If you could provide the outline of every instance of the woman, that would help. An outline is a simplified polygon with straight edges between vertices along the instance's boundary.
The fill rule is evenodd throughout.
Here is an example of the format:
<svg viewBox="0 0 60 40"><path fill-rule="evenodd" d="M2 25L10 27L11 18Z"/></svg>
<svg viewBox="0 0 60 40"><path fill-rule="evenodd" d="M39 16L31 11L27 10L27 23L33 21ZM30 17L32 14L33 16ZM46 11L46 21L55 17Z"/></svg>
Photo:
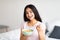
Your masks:
<svg viewBox="0 0 60 40"><path fill-rule="evenodd" d="M29 5L27 5L24 10L24 20L25 22L21 28L21 30L24 29L32 29L33 30L33 34L30 36L26 36L22 34L22 30L20 36L20 40L45 40L45 32L46 28L44 24L43 24L38 12L35 6L31 4Z"/></svg>

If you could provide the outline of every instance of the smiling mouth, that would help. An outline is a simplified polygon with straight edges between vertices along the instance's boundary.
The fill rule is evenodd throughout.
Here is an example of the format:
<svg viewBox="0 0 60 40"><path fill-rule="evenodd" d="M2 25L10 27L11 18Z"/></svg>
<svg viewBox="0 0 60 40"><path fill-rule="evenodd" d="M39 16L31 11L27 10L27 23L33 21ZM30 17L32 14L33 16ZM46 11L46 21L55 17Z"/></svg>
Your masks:
<svg viewBox="0 0 60 40"><path fill-rule="evenodd" d="M34 16L32 15L33 16L28 16L28 18L32 18Z"/></svg>

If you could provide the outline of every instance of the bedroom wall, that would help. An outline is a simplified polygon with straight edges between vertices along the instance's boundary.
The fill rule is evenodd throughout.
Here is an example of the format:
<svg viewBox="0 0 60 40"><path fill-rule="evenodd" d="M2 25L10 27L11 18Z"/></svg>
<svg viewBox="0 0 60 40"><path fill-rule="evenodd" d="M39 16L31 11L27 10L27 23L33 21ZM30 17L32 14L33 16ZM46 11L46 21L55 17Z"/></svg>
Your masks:
<svg viewBox="0 0 60 40"><path fill-rule="evenodd" d="M9 26L9 30L11 30L17 28L18 28L18 22L20 22L22 20L18 21L20 18L22 19L20 16L22 15L20 11L22 9L20 8L19 10L19 8L21 4L19 1L20 0L0 0L0 25L5 25ZM19 18L19 19L18 20L18 18Z"/></svg>
<svg viewBox="0 0 60 40"><path fill-rule="evenodd" d="M46 21L50 23L53 21L58 20L56 19L60 20L60 0L36 0L38 1L34 0L35 1L29 0L0 0L0 25L6 25L10 27L10 30L12 30L20 27L21 22L23 22L23 10L26 5L32 3L30 4L34 4L37 8L42 18L43 22L47 22Z"/></svg>

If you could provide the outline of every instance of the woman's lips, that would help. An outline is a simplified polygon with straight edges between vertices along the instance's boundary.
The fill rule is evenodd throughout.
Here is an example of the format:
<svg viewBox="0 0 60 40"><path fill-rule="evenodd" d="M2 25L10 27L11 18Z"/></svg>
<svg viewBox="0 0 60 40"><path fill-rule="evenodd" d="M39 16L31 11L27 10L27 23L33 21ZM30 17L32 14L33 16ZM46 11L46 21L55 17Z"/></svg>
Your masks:
<svg viewBox="0 0 60 40"><path fill-rule="evenodd" d="M32 18L34 16L32 15L33 16L28 16L28 18Z"/></svg>

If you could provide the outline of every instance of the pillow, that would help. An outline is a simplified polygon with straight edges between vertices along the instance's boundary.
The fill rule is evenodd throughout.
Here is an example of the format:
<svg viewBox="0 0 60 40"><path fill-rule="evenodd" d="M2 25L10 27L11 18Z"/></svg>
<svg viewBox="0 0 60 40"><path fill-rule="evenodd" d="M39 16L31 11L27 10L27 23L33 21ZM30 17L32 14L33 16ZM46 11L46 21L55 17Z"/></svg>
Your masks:
<svg viewBox="0 0 60 40"><path fill-rule="evenodd" d="M55 26L52 32L49 36L51 38L53 38L60 39L60 26Z"/></svg>
<svg viewBox="0 0 60 40"><path fill-rule="evenodd" d="M48 30L46 28L45 34L47 34Z"/></svg>

